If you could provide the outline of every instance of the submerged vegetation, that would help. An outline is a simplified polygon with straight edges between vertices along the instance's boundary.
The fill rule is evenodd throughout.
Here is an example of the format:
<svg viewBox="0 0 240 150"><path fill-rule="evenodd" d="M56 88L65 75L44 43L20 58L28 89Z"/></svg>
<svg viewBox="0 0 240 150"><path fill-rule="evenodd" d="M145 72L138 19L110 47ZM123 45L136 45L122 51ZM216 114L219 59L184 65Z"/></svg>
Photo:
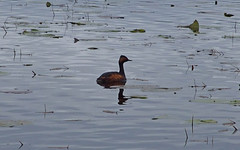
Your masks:
<svg viewBox="0 0 240 150"><path fill-rule="evenodd" d="M0 127L13 127L25 125L31 124L31 122L26 120L0 120Z"/></svg>
<svg viewBox="0 0 240 150"><path fill-rule="evenodd" d="M194 124L217 124L218 122L216 120L210 119L194 119L193 121ZM189 121L190 122L192 122L192 121L193 120Z"/></svg>
<svg viewBox="0 0 240 150"><path fill-rule="evenodd" d="M52 33L57 33L57 31L45 31L37 29L31 29L29 30L25 30L21 33L19 34L23 35L37 37L44 37L57 38L61 38L64 36L60 36Z"/></svg>
<svg viewBox="0 0 240 150"><path fill-rule="evenodd" d="M235 106L240 106L240 100L228 100L214 99L209 99L205 98L207 99L200 99L190 100L189 102L204 103L209 104L207 103L216 104L227 104Z"/></svg>

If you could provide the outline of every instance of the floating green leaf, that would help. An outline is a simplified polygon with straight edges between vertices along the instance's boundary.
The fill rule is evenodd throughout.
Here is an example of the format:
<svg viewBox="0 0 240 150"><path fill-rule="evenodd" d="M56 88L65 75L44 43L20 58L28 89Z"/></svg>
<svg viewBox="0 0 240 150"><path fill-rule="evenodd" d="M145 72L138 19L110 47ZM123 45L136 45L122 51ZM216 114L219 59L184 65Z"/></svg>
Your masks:
<svg viewBox="0 0 240 150"><path fill-rule="evenodd" d="M143 29L135 29L129 32L133 33L143 33L147 32Z"/></svg>
<svg viewBox="0 0 240 150"><path fill-rule="evenodd" d="M191 25L190 23L189 28L194 32L198 33L199 31L199 24L197 20L195 20Z"/></svg>
<svg viewBox="0 0 240 150"><path fill-rule="evenodd" d="M173 39L175 38L170 35L159 35L157 36L165 39Z"/></svg>
<svg viewBox="0 0 240 150"><path fill-rule="evenodd" d="M31 29L31 32L41 32L37 29Z"/></svg>
<svg viewBox="0 0 240 150"><path fill-rule="evenodd" d="M200 119L196 119L192 121L197 124L214 124L219 123L215 120L210 119L204 120Z"/></svg>
<svg viewBox="0 0 240 150"><path fill-rule="evenodd" d="M195 33L199 33L199 24L197 20L195 20L192 24L185 26L179 26L177 27L184 28L189 28Z"/></svg>
<svg viewBox="0 0 240 150"><path fill-rule="evenodd" d="M20 34L28 36L39 37L44 37L57 38L61 38L64 36L59 36L51 33L55 33L58 31L46 31L35 29L31 29L29 30L25 30L21 33Z"/></svg>

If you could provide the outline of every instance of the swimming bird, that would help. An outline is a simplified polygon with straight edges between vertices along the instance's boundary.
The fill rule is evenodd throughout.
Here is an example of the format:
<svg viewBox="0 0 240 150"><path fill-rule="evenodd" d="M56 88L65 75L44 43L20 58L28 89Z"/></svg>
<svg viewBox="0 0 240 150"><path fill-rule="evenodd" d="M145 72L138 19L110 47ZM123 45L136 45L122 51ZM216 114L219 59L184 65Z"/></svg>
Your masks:
<svg viewBox="0 0 240 150"><path fill-rule="evenodd" d="M107 87L109 88L110 86L119 85L125 85L126 81L126 78L124 70L123 64L128 61L132 61L126 57L127 56L121 55L119 59L119 72L108 72L104 73L98 78L97 79L97 84L101 85L102 86Z"/></svg>

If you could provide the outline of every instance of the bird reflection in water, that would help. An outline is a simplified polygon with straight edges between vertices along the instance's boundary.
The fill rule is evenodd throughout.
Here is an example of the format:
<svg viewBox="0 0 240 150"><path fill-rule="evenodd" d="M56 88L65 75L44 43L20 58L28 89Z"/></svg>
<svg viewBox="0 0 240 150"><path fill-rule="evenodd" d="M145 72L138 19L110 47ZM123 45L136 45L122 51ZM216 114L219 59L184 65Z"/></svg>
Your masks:
<svg viewBox="0 0 240 150"><path fill-rule="evenodd" d="M124 89L121 87L119 86L124 86L125 84L125 83L121 85L117 84L117 86L115 85L110 85L112 86L106 85L100 85L103 86L106 88L112 89L117 88L119 88L118 99L118 104L120 105L124 105L125 102L129 99L131 98L128 97L123 95Z"/></svg>
<svg viewBox="0 0 240 150"><path fill-rule="evenodd" d="M118 98L119 101L118 102L119 105L124 105L124 103L130 98L128 98L123 95L124 89L119 89Z"/></svg>

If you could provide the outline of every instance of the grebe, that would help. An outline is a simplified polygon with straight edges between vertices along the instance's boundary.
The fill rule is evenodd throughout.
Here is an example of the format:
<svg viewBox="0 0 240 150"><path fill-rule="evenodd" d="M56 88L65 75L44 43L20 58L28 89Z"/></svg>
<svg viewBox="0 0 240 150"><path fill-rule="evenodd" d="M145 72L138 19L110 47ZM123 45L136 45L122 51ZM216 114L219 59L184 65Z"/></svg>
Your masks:
<svg viewBox="0 0 240 150"><path fill-rule="evenodd" d="M123 63L127 62L128 61L132 61L126 57L127 56L121 55L119 59L119 72L108 72L104 73L98 78L97 79L97 84L98 84L105 87L109 87L115 85L125 85L126 81L126 78L124 70Z"/></svg>

